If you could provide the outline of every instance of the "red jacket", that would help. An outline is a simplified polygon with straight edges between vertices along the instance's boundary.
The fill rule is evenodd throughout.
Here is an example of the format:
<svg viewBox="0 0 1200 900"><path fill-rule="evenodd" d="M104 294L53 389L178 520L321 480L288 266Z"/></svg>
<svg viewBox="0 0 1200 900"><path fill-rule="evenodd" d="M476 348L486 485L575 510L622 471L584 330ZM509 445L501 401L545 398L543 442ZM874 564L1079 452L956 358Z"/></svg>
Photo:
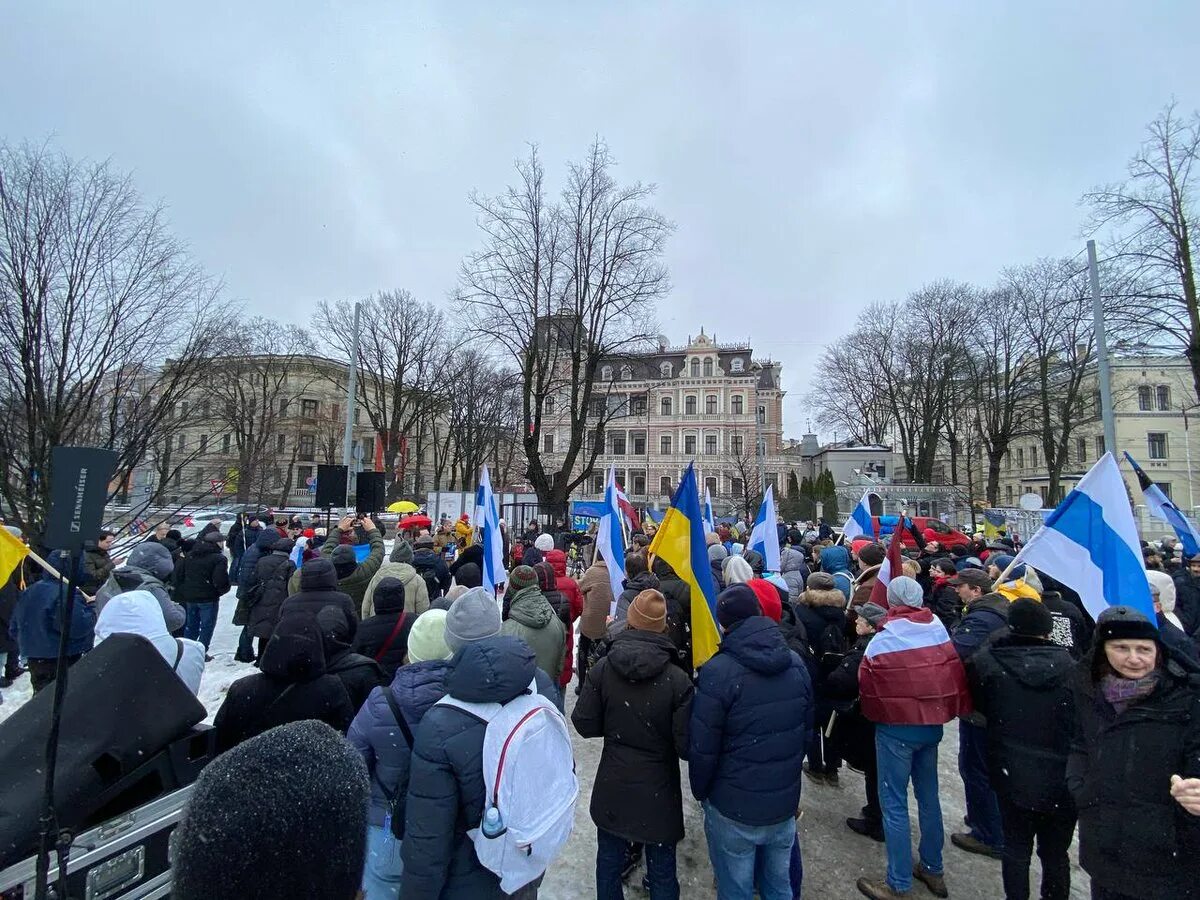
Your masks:
<svg viewBox="0 0 1200 900"><path fill-rule="evenodd" d="M859 673L862 714L869 720L878 724L915 725L943 724L973 711L964 668L944 626L928 608L891 607L880 631L868 644Z"/></svg>
<svg viewBox="0 0 1200 900"><path fill-rule="evenodd" d="M568 598L570 609L570 619L571 627L568 628L566 637L567 645L563 671L560 677L560 685L564 687L569 684L573 677L574 655L574 624L581 615L583 608L583 598L576 581L566 576L566 556L563 550L553 549L544 552L543 557L553 568L555 573L556 589Z"/></svg>

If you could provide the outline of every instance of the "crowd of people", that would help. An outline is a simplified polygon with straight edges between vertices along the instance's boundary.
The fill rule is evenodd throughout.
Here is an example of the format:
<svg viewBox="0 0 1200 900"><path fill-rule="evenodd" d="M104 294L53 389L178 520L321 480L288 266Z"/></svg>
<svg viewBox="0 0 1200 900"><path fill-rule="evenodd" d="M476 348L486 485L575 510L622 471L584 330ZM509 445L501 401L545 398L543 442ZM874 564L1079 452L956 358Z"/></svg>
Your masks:
<svg viewBox="0 0 1200 900"><path fill-rule="evenodd" d="M873 899L949 894L938 756L946 725L957 720L958 768L966 801L966 827L949 835L957 851L997 860L1005 897L1029 898L1031 854L1040 857L1042 900L1069 896L1073 836L1095 899L1194 897L1200 855L1200 557L1184 562L1172 541L1145 549L1156 622L1118 602L1093 621L1073 590L1017 562L1011 542L977 537L944 546L935 533L900 527L889 540L904 543L901 571L893 571L885 543L865 538L845 542L825 528L779 526L779 571L747 545L749 522L723 524L707 536L707 560L718 591L719 652L698 668L692 666L690 577L649 554L653 522L630 535L621 593L598 553L578 580L568 575L569 536L532 526L506 540L507 582L498 594L483 587L483 551L449 526L397 536L390 552L372 519L345 517L325 536L296 521L247 521L225 537L214 523L186 542L163 527L114 566L104 533L83 558L68 661L113 633L141 634L196 693L221 599L236 583L239 658L259 669L232 684L213 722L222 756L201 777L180 834L176 879L178 896L278 895L304 873L328 897L474 898L536 895L540 878L507 893L474 848L496 807L485 711L534 695L564 714L574 684L569 719L579 737L603 742L589 807L596 830L595 891L600 900L619 898L636 871L652 900L680 897L675 850L684 835L683 760L691 795L702 808L705 839L719 898L777 900L801 896L804 857L797 829L802 782L819 791L841 787L843 768L864 774L864 804L844 821L849 831L883 845L878 875L858 879L858 891ZM5 589L9 658L25 659L37 691L53 680L61 584L51 573L33 584L20 570ZM269 827L285 838L268 858L281 871L270 891L245 859L245 836ZM286 758L291 747L305 755L296 785L261 775L262 760ZM331 793L331 773L340 771L342 793L325 809L306 806ZM918 809L916 859L909 813L909 783ZM227 784L237 771L247 780L234 798ZM340 852L313 852L319 834ZM289 808L285 794L306 791L303 803Z"/></svg>

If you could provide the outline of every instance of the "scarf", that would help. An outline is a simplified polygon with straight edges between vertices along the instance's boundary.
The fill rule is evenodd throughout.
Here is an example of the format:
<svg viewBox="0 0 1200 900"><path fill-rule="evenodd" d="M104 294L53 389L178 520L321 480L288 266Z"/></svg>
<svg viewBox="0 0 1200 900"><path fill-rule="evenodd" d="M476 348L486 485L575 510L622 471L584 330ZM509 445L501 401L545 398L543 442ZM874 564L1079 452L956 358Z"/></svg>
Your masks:
<svg viewBox="0 0 1200 900"><path fill-rule="evenodd" d="M1159 674L1156 670L1141 679L1126 679L1113 674L1106 674L1101 679L1100 686L1103 697L1119 714L1124 712L1130 705L1149 696L1158 684Z"/></svg>

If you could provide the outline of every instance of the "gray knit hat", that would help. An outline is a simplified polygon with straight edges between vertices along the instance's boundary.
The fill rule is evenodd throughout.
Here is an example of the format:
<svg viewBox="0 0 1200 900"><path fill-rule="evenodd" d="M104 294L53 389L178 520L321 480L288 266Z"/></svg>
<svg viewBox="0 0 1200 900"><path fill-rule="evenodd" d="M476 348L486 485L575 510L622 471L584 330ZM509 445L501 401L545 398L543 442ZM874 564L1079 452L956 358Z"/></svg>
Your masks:
<svg viewBox="0 0 1200 900"><path fill-rule="evenodd" d="M923 595L923 590L918 582L908 576L897 576L890 580L887 587L887 599L890 606L897 606L901 605L918 608L922 607L924 602Z"/></svg>
<svg viewBox="0 0 1200 900"><path fill-rule="evenodd" d="M494 596L481 587L471 589L454 601L448 612L445 625L445 640L451 651L456 651L466 644L499 634L502 626L501 610Z"/></svg>
<svg viewBox="0 0 1200 900"><path fill-rule="evenodd" d="M406 541L397 538L390 556L390 561L396 563L406 563L411 564L413 557L413 547Z"/></svg>
<svg viewBox="0 0 1200 900"><path fill-rule="evenodd" d="M856 611L859 616L863 618L873 627L878 628L879 625L886 616L886 610L870 601L857 607Z"/></svg>

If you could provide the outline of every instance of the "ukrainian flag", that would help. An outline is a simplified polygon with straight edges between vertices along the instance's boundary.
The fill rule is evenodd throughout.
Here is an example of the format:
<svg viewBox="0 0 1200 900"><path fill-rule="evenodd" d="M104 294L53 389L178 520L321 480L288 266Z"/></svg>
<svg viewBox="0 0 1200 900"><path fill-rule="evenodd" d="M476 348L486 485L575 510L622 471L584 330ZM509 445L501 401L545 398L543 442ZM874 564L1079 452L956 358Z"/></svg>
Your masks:
<svg viewBox="0 0 1200 900"><path fill-rule="evenodd" d="M691 629L693 665L698 668L717 652L720 640L717 616L716 592L709 563L694 465L690 463L650 546L649 555L663 559L690 588Z"/></svg>

